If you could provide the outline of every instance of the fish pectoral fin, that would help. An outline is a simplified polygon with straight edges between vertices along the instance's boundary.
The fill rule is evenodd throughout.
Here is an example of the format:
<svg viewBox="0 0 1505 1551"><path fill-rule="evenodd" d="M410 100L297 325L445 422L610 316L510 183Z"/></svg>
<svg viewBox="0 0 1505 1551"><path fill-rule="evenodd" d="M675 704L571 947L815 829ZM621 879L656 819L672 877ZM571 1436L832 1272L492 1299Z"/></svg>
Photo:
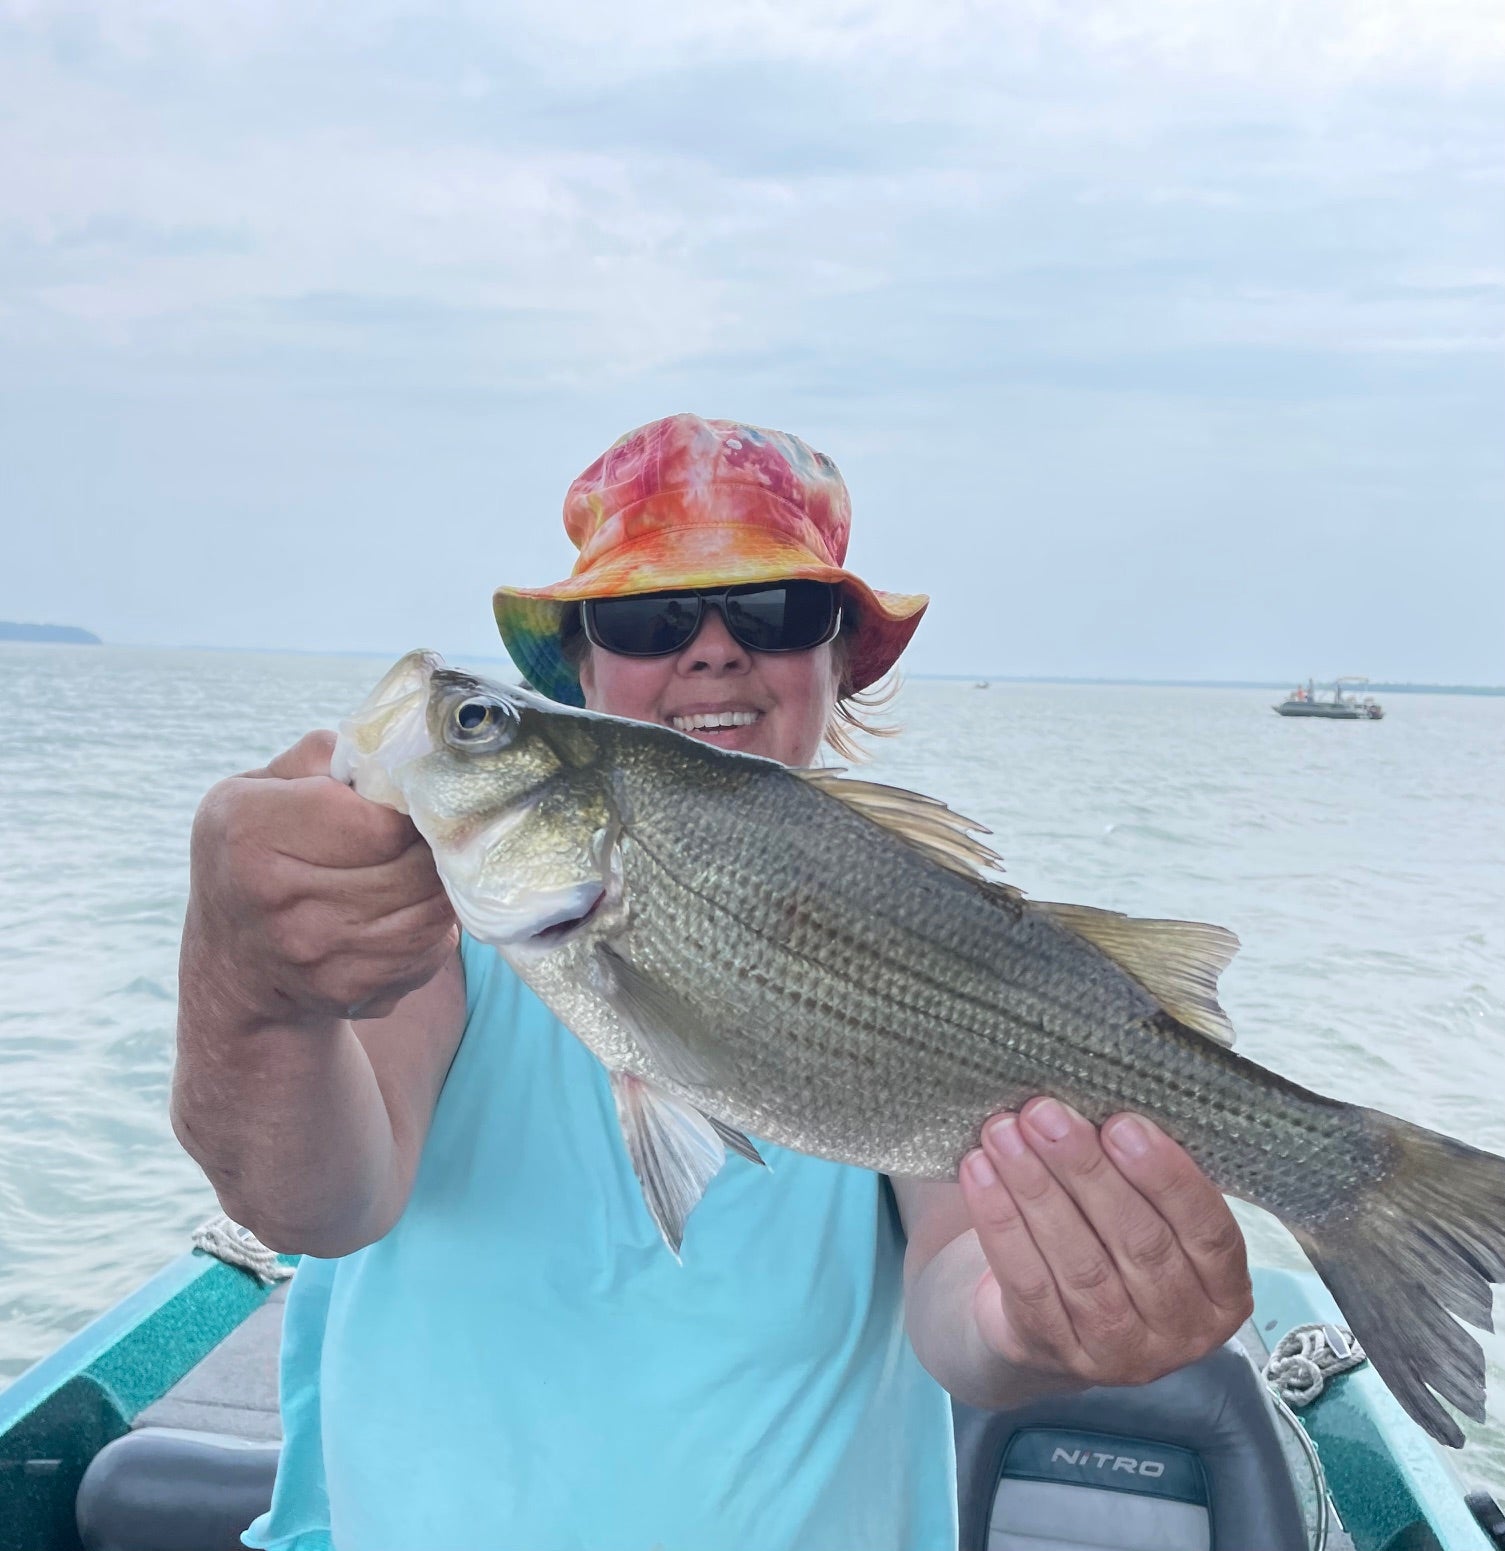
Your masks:
<svg viewBox="0 0 1505 1551"><path fill-rule="evenodd" d="M1234 1045L1234 1029L1217 999L1218 977L1237 952L1240 940L1230 930L1210 924L1173 920L1142 919L1085 906L1033 901L1028 908L1044 913L1076 935L1092 943L1142 985L1178 1022L1224 1046Z"/></svg>
<svg viewBox="0 0 1505 1551"><path fill-rule="evenodd" d="M704 1036L705 1016L668 987L642 972L606 941L598 942L595 951L600 992L628 1026L648 1060L661 1076L694 1089L720 1087L717 1054Z"/></svg>
<svg viewBox="0 0 1505 1551"><path fill-rule="evenodd" d="M937 799L902 788L847 778L840 769L799 769L791 772L892 834L939 865L970 880L983 881L1013 897L1021 897L1018 891L988 876L991 871L1002 867L1002 859L976 836L990 833L984 825L958 814Z"/></svg>
<svg viewBox="0 0 1505 1551"><path fill-rule="evenodd" d="M755 1163L764 1162L746 1135L712 1118L643 1079L615 1070L609 1075L625 1144L648 1211L670 1250L678 1257L687 1218L725 1161L727 1145Z"/></svg>

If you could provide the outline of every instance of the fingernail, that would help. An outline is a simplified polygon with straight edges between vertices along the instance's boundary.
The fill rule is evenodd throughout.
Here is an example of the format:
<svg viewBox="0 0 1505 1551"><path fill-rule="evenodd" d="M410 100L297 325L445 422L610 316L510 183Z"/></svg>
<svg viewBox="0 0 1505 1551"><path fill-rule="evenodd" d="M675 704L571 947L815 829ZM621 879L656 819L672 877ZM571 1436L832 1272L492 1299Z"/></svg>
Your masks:
<svg viewBox="0 0 1505 1551"><path fill-rule="evenodd" d="M986 1188L996 1186L998 1182L997 1175L985 1154L979 1148L970 1154L965 1163L965 1168L976 1185Z"/></svg>
<svg viewBox="0 0 1505 1551"><path fill-rule="evenodd" d="M1030 1108L1029 1119L1032 1126L1050 1140L1059 1141L1066 1137L1070 1128L1070 1116L1065 1107L1053 1099L1044 1099Z"/></svg>
<svg viewBox="0 0 1505 1551"><path fill-rule="evenodd" d="M1148 1154L1151 1141L1146 1125L1133 1115L1117 1117L1107 1131L1107 1139L1115 1149L1130 1157L1138 1158Z"/></svg>
<svg viewBox="0 0 1505 1551"><path fill-rule="evenodd" d="M997 1151L1005 1157L1018 1157L1024 1150L1024 1144L1018 1132L1017 1119L1014 1115L1002 1115L990 1122L986 1129L987 1142Z"/></svg>

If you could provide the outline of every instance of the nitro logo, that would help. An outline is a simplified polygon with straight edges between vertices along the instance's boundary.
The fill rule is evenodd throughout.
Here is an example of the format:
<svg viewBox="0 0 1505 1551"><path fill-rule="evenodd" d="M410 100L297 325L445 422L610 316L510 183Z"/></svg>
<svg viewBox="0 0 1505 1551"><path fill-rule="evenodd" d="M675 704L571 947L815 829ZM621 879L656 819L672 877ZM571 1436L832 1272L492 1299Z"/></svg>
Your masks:
<svg viewBox="0 0 1505 1551"><path fill-rule="evenodd" d="M1140 1460L1107 1452L1069 1449L1056 1446L1051 1457L1051 1464L1062 1463L1073 1466L1085 1466L1109 1472L1121 1472L1152 1479L1162 1477L1165 1471L1164 1462L1152 1460Z"/></svg>

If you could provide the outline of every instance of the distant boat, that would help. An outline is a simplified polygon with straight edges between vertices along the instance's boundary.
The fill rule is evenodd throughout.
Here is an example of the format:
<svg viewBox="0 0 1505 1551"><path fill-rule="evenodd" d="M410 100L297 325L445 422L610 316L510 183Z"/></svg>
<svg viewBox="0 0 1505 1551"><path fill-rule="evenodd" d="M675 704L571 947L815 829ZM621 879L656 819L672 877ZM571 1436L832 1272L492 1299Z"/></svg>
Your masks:
<svg viewBox="0 0 1505 1551"><path fill-rule="evenodd" d="M1367 684L1367 677L1346 676L1335 680L1331 686L1323 685L1323 692L1331 691L1329 698L1322 698L1311 679L1304 688L1298 687L1281 703L1273 707L1277 714L1289 717L1350 720L1378 720L1383 718L1383 708L1371 697L1358 698L1354 693L1345 693L1345 686Z"/></svg>
<svg viewBox="0 0 1505 1551"><path fill-rule="evenodd" d="M978 689L986 689L990 687L990 681L983 680L975 683L974 687Z"/></svg>

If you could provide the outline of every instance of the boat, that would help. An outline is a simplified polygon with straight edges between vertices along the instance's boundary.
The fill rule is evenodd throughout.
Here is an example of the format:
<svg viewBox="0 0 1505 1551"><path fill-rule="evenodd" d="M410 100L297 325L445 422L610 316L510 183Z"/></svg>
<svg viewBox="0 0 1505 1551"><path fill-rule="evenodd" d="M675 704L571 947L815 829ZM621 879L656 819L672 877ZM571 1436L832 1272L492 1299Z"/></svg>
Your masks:
<svg viewBox="0 0 1505 1551"><path fill-rule="evenodd" d="M1346 686L1367 684L1367 678L1346 675L1323 687L1323 691L1330 691L1330 698L1324 699L1312 680L1291 692L1284 701L1273 707L1277 714L1284 716L1347 720L1378 720L1384 717L1383 708L1370 696L1359 698L1356 694L1344 691Z"/></svg>
<svg viewBox="0 0 1505 1551"><path fill-rule="evenodd" d="M1352 1551L1490 1551L1505 1546L1505 1522L1489 1493L1465 1494L1438 1450L1406 1416L1339 1327L1339 1310L1315 1275L1262 1267L1254 1272L1255 1314L1234 1340L1197 1363L1145 1386L1094 1390L999 1413L954 1406L962 1551ZM280 1445L276 1366L286 1277L296 1261L256 1247L265 1259L252 1270L196 1248L183 1255L0 1392L0 1551L235 1551L240 1531L268 1504ZM1273 1393L1262 1374L1282 1334L1313 1331L1334 1355L1334 1371L1299 1414Z"/></svg>

